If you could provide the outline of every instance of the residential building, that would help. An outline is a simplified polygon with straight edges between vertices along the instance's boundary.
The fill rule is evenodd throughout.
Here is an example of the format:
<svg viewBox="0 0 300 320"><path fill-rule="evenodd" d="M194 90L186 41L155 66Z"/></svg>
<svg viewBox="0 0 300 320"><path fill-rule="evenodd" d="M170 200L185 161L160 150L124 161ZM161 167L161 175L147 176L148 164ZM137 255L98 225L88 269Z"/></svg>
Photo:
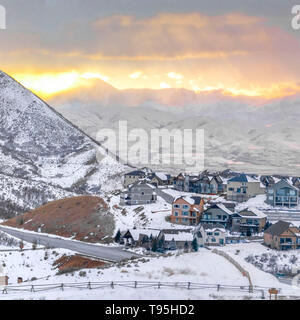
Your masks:
<svg viewBox="0 0 300 320"><path fill-rule="evenodd" d="M174 223L182 224L187 225L197 225L201 219L204 206L204 202L203 198L195 196L192 197L182 196L183 197L175 198L172 204L172 209L171 222Z"/></svg>
<svg viewBox="0 0 300 320"><path fill-rule="evenodd" d="M264 244L273 249L282 250L296 249L300 249L300 229L294 226L291 223L281 220L276 223L270 226L264 233Z"/></svg>
<svg viewBox="0 0 300 320"><path fill-rule="evenodd" d="M145 171L141 170L135 170L125 174L124 177L124 181L123 183L126 189L129 185L130 185L134 183L145 179L147 175L147 173Z"/></svg>
<svg viewBox="0 0 300 320"><path fill-rule="evenodd" d="M121 193L120 198L120 205L142 205L154 203L157 201L157 196L155 191L156 189L153 185L146 183L142 181L138 181L131 185Z"/></svg>
<svg viewBox="0 0 300 320"><path fill-rule="evenodd" d="M166 173L158 172L156 172L151 174L147 177L147 181L157 187L160 186L166 186L171 184L171 175Z"/></svg>
<svg viewBox="0 0 300 320"><path fill-rule="evenodd" d="M157 237L158 241L158 245L162 244L164 248L165 249L169 250L184 249L184 248L186 241L190 249L190 247L193 240L193 235L191 231L191 229L162 229Z"/></svg>
<svg viewBox="0 0 300 320"><path fill-rule="evenodd" d="M197 226L194 232L194 236L197 240L197 242L199 247L208 246L224 246L226 243L226 233L225 229L221 226L217 227L213 227L212 225L206 224L201 223L199 226Z"/></svg>
<svg viewBox="0 0 300 320"><path fill-rule="evenodd" d="M261 211L256 208L252 207L246 209L239 212L235 213L231 216L231 230L234 231L239 232L246 235L251 235L253 234L262 232L264 230L267 220L267 216Z"/></svg>
<svg viewBox="0 0 300 320"><path fill-rule="evenodd" d="M281 206L294 207L298 205L299 197L299 189L292 185L291 183L284 179L281 179L281 180L267 188L267 196L266 203L267 203L273 206Z"/></svg>
<svg viewBox="0 0 300 320"><path fill-rule="evenodd" d="M209 208L208 208L204 211L202 216L201 223L208 223L212 225L216 225L216 224L220 225L224 228L229 228L231 224L231 217L234 213L234 212L230 210L234 210L234 203L232 206L232 202L227 208L226 203L212 203Z"/></svg>
<svg viewBox="0 0 300 320"><path fill-rule="evenodd" d="M243 173L228 180L227 187L227 200L241 202L246 201L252 197L254 197L261 194L265 194L265 186L257 179Z"/></svg>
<svg viewBox="0 0 300 320"><path fill-rule="evenodd" d="M140 246L147 248L151 248L151 242L153 237L157 237L158 236L160 232L159 230L149 229L130 229L123 233L122 232L121 240L125 245Z"/></svg>

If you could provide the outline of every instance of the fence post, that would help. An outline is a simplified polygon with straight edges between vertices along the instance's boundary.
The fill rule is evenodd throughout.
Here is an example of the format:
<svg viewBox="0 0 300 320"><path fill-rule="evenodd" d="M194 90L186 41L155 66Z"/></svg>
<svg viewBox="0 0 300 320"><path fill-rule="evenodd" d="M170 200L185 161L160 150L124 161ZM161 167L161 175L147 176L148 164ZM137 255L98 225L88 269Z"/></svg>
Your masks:
<svg viewBox="0 0 300 320"><path fill-rule="evenodd" d="M137 281L135 281L135 288L137 288Z"/></svg>
<svg viewBox="0 0 300 320"><path fill-rule="evenodd" d="M161 285L159 281L158 286L158 288L159 290Z"/></svg>
<svg viewBox="0 0 300 320"><path fill-rule="evenodd" d="M34 286L32 284L31 291L32 292L34 292Z"/></svg>
<svg viewBox="0 0 300 320"><path fill-rule="evenodd" d="M217 291L220 291L220 284L218 284L217 287Z"/></svg>
<svg viewBox="0 0 300 320"><path fill-rule="evenodd" d="M112 280L111 284L111 288L114 289L114 284Z"/></svg>
<svg viewBox="0 0 300 320"><path fill-rule="evenodd" d="M262 294L261 299L265 299L264 292L264 290L262 290Z"/></svg>
<svg viewBox="0 0 300 320"><path fill-rule="evenodd" d="M64 286L62 282L61 286L61 290L64 291Z"/></svg>
<svg viewBox="0 0 300 320"><path fill-rule="evenodd" d="M88 284L87 288L90 289L91 289L91 283L89 281Z"/></svg>
<svg viewBox="0 0 300 320"><path fill-rule="evenodd" d="M188 290L190 290L190 282L188 282Z"/></svg>

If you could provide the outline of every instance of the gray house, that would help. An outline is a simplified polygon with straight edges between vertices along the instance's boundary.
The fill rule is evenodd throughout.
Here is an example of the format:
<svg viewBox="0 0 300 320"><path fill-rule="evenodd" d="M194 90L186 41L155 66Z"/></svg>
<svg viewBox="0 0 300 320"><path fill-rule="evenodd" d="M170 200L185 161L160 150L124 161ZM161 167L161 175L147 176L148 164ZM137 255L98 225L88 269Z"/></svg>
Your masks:
<svg viewBox="0 0 300 320"><path fill-rule="evenodd" d="M146 204L155 203L157 199L157 196L155 191L156 189L153 185L146 183L142 181L138 181L131 185L121 193L120 198L120 205L142 205Z"/></svg>
<svg viewBox="0 0 300 320"><path fill-rule="evenodd" d="M124 183L123 183L126 188L130 185L136 182L146 178L147 174L145 171L141 170L135 170L125 174L124 177Z"/></svg>
<svg viewBox="0 0 300 320"><path fill-rule="evenodd" d="M268 187L267 190L267 196L266 203L267 203L273 206L281 206L294 207L298 205L299 189L294 186L289 182L283 179L273 185Z"/></svg>
<svg viewBox="0 0 300 320"><path fill-rule="evenodd" d="M201 223L212 224L210 225L214 226L218 225L223 227L224 228L229 228L230 226L231 221L231 217L234 213L231 208L230 206L230 210L226 205L226 203L216 203L211 205L208 209L204 211L201 221ZM233 209L234 211L234 206Z"/></svg>
<svg viewBox="0 0 300 320"><path fill-rule="evenodd" d="M240 202L246 201L252 197L254 197L261 194L265 194L266 189L264 185L259 180L254 177L252 177L243 173L228 180L227 189L227 200L235 201Z"/></svg>

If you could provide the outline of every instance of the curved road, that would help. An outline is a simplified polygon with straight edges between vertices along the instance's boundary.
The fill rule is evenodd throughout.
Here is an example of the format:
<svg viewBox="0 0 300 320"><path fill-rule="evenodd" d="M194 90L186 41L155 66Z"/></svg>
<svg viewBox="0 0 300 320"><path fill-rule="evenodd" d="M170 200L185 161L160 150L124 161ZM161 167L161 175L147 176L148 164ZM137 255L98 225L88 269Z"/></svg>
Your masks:
<svg viewBox="0 0 300 320"><path fill-rule="evenodd" d="M99 258L100 259L112 262L118 262L126 259L137 258L141 256L125 250L120 248L112 247L108 247L99 245L91 244L79 241L75 241L67 239L58 238L54 237L56 236L50 237L44 234L36 233L37 234L22 231L22 230L11 229L1 225L0 230L9 234L15 237L30 243L37 242L37 244L55 248L62 248L70 250L86 255Z"/></svg>

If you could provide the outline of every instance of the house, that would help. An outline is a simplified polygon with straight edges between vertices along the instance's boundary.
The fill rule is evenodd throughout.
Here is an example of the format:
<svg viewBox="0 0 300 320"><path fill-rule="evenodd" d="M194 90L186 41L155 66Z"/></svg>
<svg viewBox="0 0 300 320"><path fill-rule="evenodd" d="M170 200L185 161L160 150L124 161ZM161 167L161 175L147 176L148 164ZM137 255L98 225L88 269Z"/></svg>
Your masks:
<svg viewBox="0 0 300 320"><path fill-rule="evenodd" d="M201 223L208 223L212 225L220 224L223 228L229 228L231 224L231 216L235 213L231 210L234 210L234 204L231 203L230 205L226 206L226 203L212 203L209 208L208 208L204 211L202 216Z"/></svg>
<svg viewBox="0 0 300 320"><path fill-rule="evenodd" d="M264 244L269 247L273 249L282 250L296 249L300 249L300 229L294 226L291 223L281 220L276 223L270 226L264 233Z"/></svg>
<svg viewBox="0 0 300 320"><path fill-rule="evenodd" d="M163 229L165 230L161 230L157 238L158 240L158 244L161 244L164 248L165 249L169 250L184 249L185 243L187 243L189 247L190 247L193 240L193 235L191 231L191 229Z"/></svg>
<svg viewBox="0 0 300 320"><path fill-rule="evenodd" d="M153 185L146 183L142 181L138 181L131 185L120 194L120 205L141 205L155 203L157 200L157 196L155 191L156 189Z"/></svg>
<svg viewBox="0 0 300 320"><path fill-rule="evenodd" d="M171 222L180 224L189 225L197 225L201 218L204 206L204 202L203 198L195 196L191 197L186 196L182 196L178 198L175 198L172 204L172 209Z"/></svg>
<svg viewBox="0 0 300 320"><path fill-rule="evenodd" d="M166 186L171 184L171 175L166 173L158 172L156 172L149 175L148 174L147 181L157 187L160 186Z"/></svg>
<svg viewBox="0 0 300 320"><path fill-rule="evenodd" d="M227 187L227 200L241 202L246 201L252 197L254 197L261 194L265 194L265 186L257 179L243 173L228 180Z"/></svg>
<svg viewBox="0 0 300 320"><path fill-rule="evenodd" d="M194 232L194 236L197 240L197 242L199 247L208 246L222 246L226 244L226 232L224 228L221 227L223 226L214 227L208 224L201 223L199 226L197 226Z"/></svg>
<svg viewBox="0 0 300 320"><path fill-rule="evenodd" d="M300 190L291 184L291 183L284 179L281 179L281 180L267 188L267 196L266 203L267 203L273 206L281 206L294 207L298 205L299 191Z"/></svg>
<svg viewBox="0 0 300 320"><path fill-rule="evenodd" d="M151 229L130 229L132 230L128 230L124 233L123 233L121 237L122 241L125 245L140 246L147 248L150 248L152 238L158 236L160 231L159 230Z"/></svg>
<svg viewBox="0 0 300 320"><path fill-rule="evenodd" d="M251 207L246 209L239 212L235 213L231 216L231 230L234 231L239 232L246 235L251 235L255 233L259 233L263 231L265 227L267 220L267 216L261 211L255 208Z"/></svg>
<svg viewBox="0 0 300 320"><path fill-rule="evenodd" d="M184 191L184 187L185 175L182 173L181 173L175 177L173 183L174 189L180 191Z"/></svg>
<svg viewBox="0 0 300 320"><path fill-rule="evenodd" d="M147 174L144 170L135 170L125 174L124 177L124 181L123 183L126 189L129 185L130 185L138 181L140 181L146 178Z"/></svg>

